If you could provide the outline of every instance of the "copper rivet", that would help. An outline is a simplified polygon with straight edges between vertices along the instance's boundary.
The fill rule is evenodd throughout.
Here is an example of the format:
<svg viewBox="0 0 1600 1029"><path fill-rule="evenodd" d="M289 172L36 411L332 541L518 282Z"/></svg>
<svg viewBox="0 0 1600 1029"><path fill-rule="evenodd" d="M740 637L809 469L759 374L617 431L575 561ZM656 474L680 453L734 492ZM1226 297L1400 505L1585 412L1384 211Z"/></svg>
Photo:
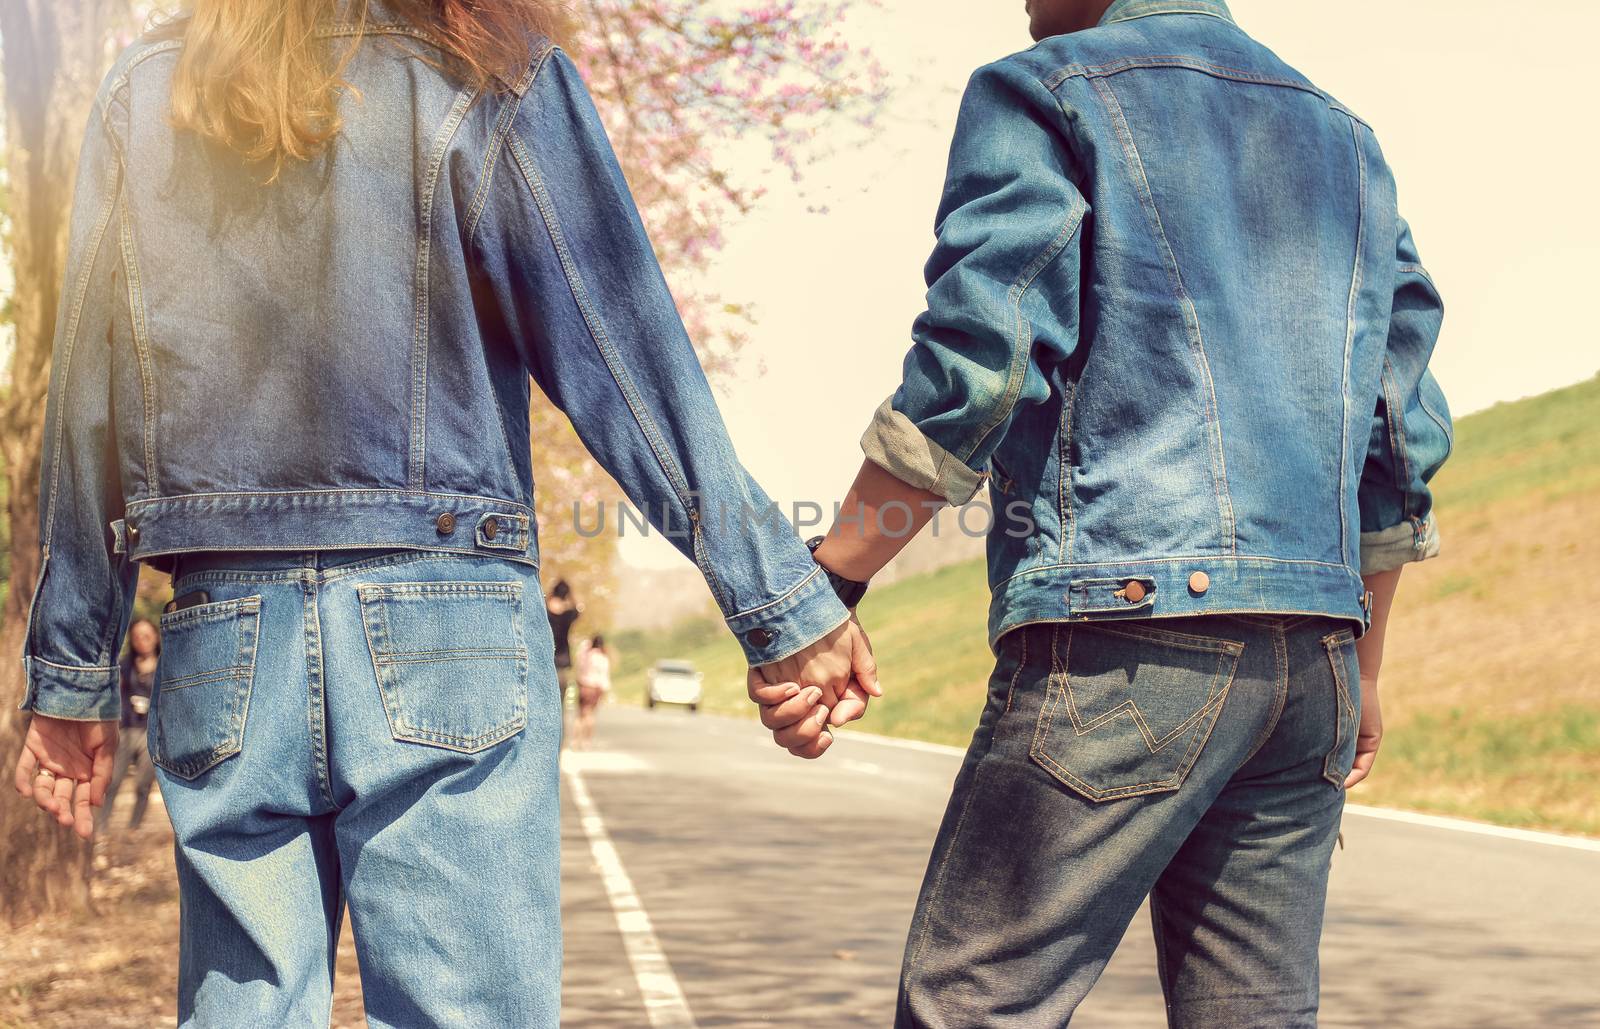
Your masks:
<svg viewBox="0 0 1600 1029"><path fill-rule="evenodd" d="M1137 581L1132 581L1127 583L1123 591L1125 599L1130 603L1137 603L1143 600L1146 595L1146 589L1143 584Z"/></svg>
<svg viewBox="0 0 1600 1029"><path fill-rule="evenodd" d="M1204 594L1209 588L1210 582L1208 574L1203 571L1196 571L1189 577L1188 584L1191 591L1197 594Z"/></svg>

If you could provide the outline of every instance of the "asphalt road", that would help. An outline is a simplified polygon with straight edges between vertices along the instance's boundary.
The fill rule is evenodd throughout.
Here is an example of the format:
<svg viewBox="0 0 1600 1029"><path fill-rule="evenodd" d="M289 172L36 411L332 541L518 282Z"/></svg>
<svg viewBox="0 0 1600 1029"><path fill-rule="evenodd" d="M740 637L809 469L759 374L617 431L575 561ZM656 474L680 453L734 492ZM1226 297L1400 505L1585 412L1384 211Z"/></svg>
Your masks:
<svg viewBox="0 0 1600 1029"><path fill-rule="evenodd" d="M886 1026L891 1024L898 965L918 886L959 758L940 749L919 750L844 734L821 762L803 763L772 747L757 723L610 705L602 710L596 749L568 756L563 821L565 960L563 1024L574 1026ZM1355 810L1344 818L1345 848L1336 852L1323 948L1323 1025L1443 1028L1600 1026L1600 851L1381 818ZM1139 915L1074 1027L1161 1026L1164 1022L1147 915Z"/></svg>

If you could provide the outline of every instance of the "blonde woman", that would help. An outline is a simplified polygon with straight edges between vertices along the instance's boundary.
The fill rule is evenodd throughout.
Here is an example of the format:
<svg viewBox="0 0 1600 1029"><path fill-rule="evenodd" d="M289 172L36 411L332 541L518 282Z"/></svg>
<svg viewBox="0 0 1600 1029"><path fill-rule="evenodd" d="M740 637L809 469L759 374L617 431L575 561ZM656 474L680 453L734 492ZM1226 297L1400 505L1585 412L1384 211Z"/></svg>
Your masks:
<svg viewBox="0 0 1600 1029"><path fill-rule="evenodd" d="M551 41L549 11L534 0L196 0L184 15L123 53L101 88L81 153L48 406L41 485L42 569L30 602L24 657L31 722L15 785L63 823L90 836L116 752L119 653L141 560L174 574L147 740L175 832L182 921L178 1011L182 1025L327 1025L341 917L350 910L370 1025L556 1026L560 983L558 768L561 716L551 630L540 600L528 415L530 372L625 491L698 563L750 662L842 693L853 671L872 684L865 639L787 524L740 525L701 514L770 503L737 460L600 122L574 65Z"/></svg>

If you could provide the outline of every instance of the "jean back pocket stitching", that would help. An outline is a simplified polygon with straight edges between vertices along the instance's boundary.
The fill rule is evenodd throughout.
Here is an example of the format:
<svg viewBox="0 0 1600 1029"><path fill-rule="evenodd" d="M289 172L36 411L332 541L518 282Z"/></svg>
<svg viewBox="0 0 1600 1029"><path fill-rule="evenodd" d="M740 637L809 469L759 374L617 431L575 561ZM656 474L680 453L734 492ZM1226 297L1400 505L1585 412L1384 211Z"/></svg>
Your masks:
<svg viewBox="0 0 1600 1029"><path fill-rule="evenodd" d="M231 681L236 685L228 700L227 735L209 749L185 761L176 761L167 756L167 740L162 711L158 705L155 722L155 747L150 756L152 761L169 773L190 781L229 758L242 752L244 727L247 723L258 647L261 597L256 596L205 604L179 612L169 612L161 627L165 630L176 624L235 621L238 648L234 664L212 672L198 673L159 683L157 705L161 703L159 697L178 690Z"/></svg>
<svg viewBox="0 0 1600 1029"><path fill-rule="evenodd" d="M1207 689L1208 699L1183 723L1193 735L1190 747L1171 776L1166 779L1124 786L1099 789L1061 765L1043 748L1052 728L1055 709L1070 690L1070 653L1073 635L1080 626L1073 626L1068 629L1067 652L1062 654L1058 643L1059 626L1052 647L1052 681L1030 752L1031 756L1059 779L1083 793L1096 802L1170 790L1181 786L1204 744L1212 734L1236 675L1242 644L1217 649L1217 668ZM1209 717L1210 725L1204 733L1194 731L1196 725ZM1067 698L1075 724L1079 721L1073 701ZM1231 664L1231 668L1225 677L1222 669ZM1146 642L1168 642L1147 637ZM1168 736L1182 732L1182 726ZM1096 624L1095 629L1104 631L1104 627ZM1216 641L1225 645L1234 641ZM1150 737L1141 732L1148 743ZM1104 717L1095 724L1103 724Z"/></svg>
<svg viewBox="0 0 1600 1029"><path fill-rule="evenodd" d="M522 624L522 583L423 582L363 584L356 587L368 649L392 739L422 743L465 753L478 752L519 732L526 726L527 704L526 687L528 660ZM514 660L517 682L523 685L513 703L510 720L478 734L469 736L411 723L406 717L402 700L391 674L385 675L384 670L407 664L434 664L444 660ZM388 601L403 597L421 597L430 595L462 597L478 596L508 602L515 648L448 648L417 652L398 652L391 649L395 637L388 616ZM429 656L411 661L416 654Z"/></svg>
<svg viewBox="0 0 1600 1029"><path fill-rule="evenodd" d="M183 677L162 681L161 689L169 692L230 678L237 678L250 673L250 667L241 664L229 666L208 672L198 673Z"/></svg>
<svg viewBox="0 0 1600 1029"><path fill-rule="evenodd" d="M1221 691L1216 691L1216 683L1222 678L1221 671L1227 655L1219 654L1217 671L1208 687L1208 699L1198 710L1165 737L1160 745L1151 747L1151 753L1155 754L1174 738L1186 731L1190 731L1216 707L1220 707L1233 683L1231 674ZM1193 733L1190 748L1173 774L1166 779L1126 786L1092 791L1107 797L1122 795L1122 791L1167 788L1180 784L1198 755L1201 734ZM1135 718L1148 747L1152 738L1141 718ZM1129 708L1136 711L1131 700L1126 707L1119 706L1115 714ZM1070 692L1070 671L1062 679ZM1096 721L1095 726L1103 724L1109 719L1104 717ZM1076 735L1084 735L1090 730L1086 729ZM1209 740L1210 730L1203 736Z"/></svg>

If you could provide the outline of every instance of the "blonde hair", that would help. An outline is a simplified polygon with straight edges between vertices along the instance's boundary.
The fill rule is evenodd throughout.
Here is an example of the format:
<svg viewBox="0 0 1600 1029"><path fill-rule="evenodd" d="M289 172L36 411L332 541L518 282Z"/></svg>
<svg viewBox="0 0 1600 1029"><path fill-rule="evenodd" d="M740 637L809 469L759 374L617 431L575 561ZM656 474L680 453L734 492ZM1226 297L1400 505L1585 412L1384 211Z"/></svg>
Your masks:
<svg viewBox="0 0 1600 1029"><path fill-rule="evenodd" d="M311 158L340 131L339 95L352 88L342 76L368 25L368 0L346 0L340 34L321 33L341 0L193 0L187 11L163 27L162 34L184 39L171 87L171 114L174 125L227 146L250 161L270 165L269 182L277 178L286 162ZM564 21L560 5L549 0L390 0L390 4L408 23L441 45L451 72L476 88L493 89L521 78L539 36L554 36Z"/></svg>

